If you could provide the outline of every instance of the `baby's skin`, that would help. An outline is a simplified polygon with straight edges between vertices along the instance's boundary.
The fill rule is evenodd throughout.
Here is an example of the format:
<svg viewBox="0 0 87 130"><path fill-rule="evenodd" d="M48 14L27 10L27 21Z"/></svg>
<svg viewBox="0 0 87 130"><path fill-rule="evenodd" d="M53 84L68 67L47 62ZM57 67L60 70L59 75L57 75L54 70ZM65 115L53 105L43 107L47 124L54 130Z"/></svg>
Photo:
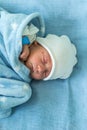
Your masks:
<svg viewBox="0 0 87 130"><path fill-rule="evenodd" d="M38 43L36 41L32 43L33 44L27 45L29 44L23 45L22 51L19 57L19 58L26 66L26 67L30 69L30 76L33 78L38 80L46 78L50 73L52 68L52 61L50 56L47 50Z"/></svg>

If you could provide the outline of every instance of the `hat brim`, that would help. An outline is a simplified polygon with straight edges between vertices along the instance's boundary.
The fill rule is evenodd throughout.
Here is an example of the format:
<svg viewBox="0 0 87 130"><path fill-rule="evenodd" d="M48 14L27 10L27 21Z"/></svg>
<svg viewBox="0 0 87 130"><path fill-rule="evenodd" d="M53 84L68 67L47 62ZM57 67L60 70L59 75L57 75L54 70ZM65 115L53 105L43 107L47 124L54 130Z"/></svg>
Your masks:
<svg viewBox="0 0 87 130"><path fill-rule="evenodd" d="M53 75L55 68L55 61L51 52L46 43L46 39L38 37L37 37L36 41L47 50L51 58L52 62L52 68L50 74L45 78L42 80L50 80L52 75Z"/></svg>

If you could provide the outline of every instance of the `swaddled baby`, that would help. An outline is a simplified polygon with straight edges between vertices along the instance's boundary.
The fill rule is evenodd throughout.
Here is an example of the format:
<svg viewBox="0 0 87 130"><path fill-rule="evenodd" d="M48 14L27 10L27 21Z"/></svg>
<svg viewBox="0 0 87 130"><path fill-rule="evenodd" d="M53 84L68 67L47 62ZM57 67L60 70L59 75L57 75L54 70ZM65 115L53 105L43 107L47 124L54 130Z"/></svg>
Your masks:
<svg viewBox="0 0 87 130"><path fill-rule="evenodd" d="M27 26L24 31L23 34L22 40L23 48L22 53L20 55L20 59L30 70L30 74L32 78L37 79L50 80L59 78L61 79L65 79L69 77L73 70L74 65L77 63L76 53L76 49L74 45L73 45L67 35L58 36L53 34L49 34L44 38L40 37L36 37L36 33L38 32L38 28L37 28L33 25L32 25L29 27ZM33 30L33 34L32 36L32 31L30 30Z"/></svg>
<svg viewBox="0 0 87 130"><path fill-rule="evenodd" d="M74 66L77 62L76 55L76 49L74 45L72 44L67 36L57 36L52 34L48 34L45 38L41 37L38 37L38 30L43 36L45 32L45 27L43 19L39 13L33 13L29 15L23 14L16 14L10 13L5 10L1 8L0 9L0 44L0 85L1 83L0 92L0 118L4 118L10 116L11 114L12 108L21 104L29 100L32 94L32 90L30 85L31 79L32 78L40 80L40 79L47 80L58 79L56 78L64 79L69 77L72 71ZM38 18L40 25L40 29L39 29L32 24L31 25L31 21L36 18Z"/></svg>

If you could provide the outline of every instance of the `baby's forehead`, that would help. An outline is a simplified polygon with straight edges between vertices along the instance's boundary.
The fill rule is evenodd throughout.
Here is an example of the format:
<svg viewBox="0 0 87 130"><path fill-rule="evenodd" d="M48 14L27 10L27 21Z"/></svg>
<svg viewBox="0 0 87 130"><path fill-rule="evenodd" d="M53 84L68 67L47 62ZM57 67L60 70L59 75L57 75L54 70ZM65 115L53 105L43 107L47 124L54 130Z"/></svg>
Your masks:
<svg viewBox="0 0 87 130"><path fill-rule="evenodd" d="M34 47L37 46L38 50L41 50L43 54L47 57L50 57L51 60L50 54L49 53L47 49L38 42L36 41L34 41L33 44Z"/></svg>

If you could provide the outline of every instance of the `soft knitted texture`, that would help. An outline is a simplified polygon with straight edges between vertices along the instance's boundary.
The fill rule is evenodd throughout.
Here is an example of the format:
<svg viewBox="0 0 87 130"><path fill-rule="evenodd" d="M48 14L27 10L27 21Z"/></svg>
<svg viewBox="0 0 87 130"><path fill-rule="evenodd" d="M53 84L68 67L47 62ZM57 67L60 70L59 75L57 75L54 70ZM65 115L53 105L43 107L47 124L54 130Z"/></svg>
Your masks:
<svg viewBox="0 0 87 130"><path fill-rule="evenodd" d="M51 57L52 63L52 69L49 75L43 80L50 80L59 78L61 79L65 79L69 77L73 70L74 65L77 63L76 53L76 49L74 45L75 44L72 44L69 38L67 38L69 37L64 35L60 36L57 36L52 34L48 34L46 38L37 37L37 42L41 44L44 48L46 48L49 53Z"/></svg>

